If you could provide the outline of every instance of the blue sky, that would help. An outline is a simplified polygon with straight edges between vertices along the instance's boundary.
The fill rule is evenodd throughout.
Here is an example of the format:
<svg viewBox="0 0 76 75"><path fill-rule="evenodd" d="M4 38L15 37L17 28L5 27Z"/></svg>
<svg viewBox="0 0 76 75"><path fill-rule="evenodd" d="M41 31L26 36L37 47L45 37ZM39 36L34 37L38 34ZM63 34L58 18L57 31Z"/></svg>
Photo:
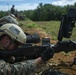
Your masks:
<svg viewBox="0 0 76 75"><path fill-rule="evenodd" d="M42 4L49 3L50 4L63 6L69 4L69 5L73 5L76 1L76 0L0 0L0 10L6 11L10 9L12 6L13 5L15 5L15 9L19 10L17 11L23 10L36 9L36 8L39 4L40 3L44 3Z"/></svg>

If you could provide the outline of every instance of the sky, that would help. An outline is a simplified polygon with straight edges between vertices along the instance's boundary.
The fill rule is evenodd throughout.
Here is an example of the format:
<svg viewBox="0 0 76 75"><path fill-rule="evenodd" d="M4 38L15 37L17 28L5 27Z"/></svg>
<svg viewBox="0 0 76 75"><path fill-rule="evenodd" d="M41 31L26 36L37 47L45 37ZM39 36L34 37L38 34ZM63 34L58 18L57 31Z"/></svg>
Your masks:
<svg viewBox="0 0 76 75"><path fill-rule="evenodd" d="M1 11L6 11L11 10L9 9L13 6L11 5L15 5L15 9L19 11L22 10L31 10L29 9L33 10L36 9L40 2L41 3L46 4L50 4L62 6L69 4L67 5L73 5L76 1L76 0L0 0L0 11L3 10Z"/></svg>

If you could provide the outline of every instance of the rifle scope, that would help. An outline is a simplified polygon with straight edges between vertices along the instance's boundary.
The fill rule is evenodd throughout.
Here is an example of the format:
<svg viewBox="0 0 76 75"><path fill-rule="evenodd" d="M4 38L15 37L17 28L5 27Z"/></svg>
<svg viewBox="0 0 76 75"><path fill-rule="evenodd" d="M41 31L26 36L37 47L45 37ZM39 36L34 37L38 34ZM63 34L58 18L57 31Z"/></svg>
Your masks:
<svg viewBox="0 0 76 75"><path fill-rule="evenodd" d="M40 38L39 34L36 34L36 33L32 35L31 34L27 35L27 38L26 43L39 43L40 42Z"/></svg>

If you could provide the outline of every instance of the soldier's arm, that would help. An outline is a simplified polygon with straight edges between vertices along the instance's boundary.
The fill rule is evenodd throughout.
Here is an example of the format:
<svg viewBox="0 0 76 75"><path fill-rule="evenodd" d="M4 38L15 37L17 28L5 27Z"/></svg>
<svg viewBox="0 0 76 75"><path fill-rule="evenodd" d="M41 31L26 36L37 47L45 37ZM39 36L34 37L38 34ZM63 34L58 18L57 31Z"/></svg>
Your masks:
<svg viewBox="0 0 76 75"><path fill-rule="evenodd" d="M0 75L29 75L31 73L35 73L36 67L36 65L35 60L29 60L21 62L18 62L13 64L7 63L3 60L0 60Z"/></svg>
<svg viewBox="0 0 76 75"><path fill-rule="evenodd" d="M34 60L30 60L19 62L12 64L5 62L4 60L0 60L0 75L28 75L35 72L36 68L36 64L37 65L43 62L43 61L47 61L51 58L52 58L54 54L54 50L51 48L49 48L43 52L40 57ZM33 73L33 75L34 75L34 74Z"/></svg>

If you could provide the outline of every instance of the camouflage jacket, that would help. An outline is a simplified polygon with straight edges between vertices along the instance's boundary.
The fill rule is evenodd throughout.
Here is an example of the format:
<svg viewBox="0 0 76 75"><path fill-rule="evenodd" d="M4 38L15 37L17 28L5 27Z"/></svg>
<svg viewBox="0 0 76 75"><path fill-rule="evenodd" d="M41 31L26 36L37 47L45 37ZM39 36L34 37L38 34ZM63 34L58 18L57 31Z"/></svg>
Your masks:
<svg viewBox="0 0 76 75"><path fill-rule="evenodd" d="M17 62L12 64L5 61L1 59L0 60L0 75L35 75L36 67L35 60L28 60L20 62ZM4 49L3 48L0 44L0 49Z"/></svg>
<svg viewBox="0 0 76 75"><path fill-rule="evenodd" d="M8 63L3 60L0 60L0 75L36 75L34 74L36 69L36 65L34 60L29 60L21 62L19 62L12 64Z"/></svg>
<svg viewBox="0 0 76 75"><path fill-rule="evenodd" d="M5 60L0 59L0 75L34 75L36 69L36 65L34 60L30 60L19 62L12 64L9 63L4 61ZM1 47L0 45L0 49L4 49Z"/></svg>

